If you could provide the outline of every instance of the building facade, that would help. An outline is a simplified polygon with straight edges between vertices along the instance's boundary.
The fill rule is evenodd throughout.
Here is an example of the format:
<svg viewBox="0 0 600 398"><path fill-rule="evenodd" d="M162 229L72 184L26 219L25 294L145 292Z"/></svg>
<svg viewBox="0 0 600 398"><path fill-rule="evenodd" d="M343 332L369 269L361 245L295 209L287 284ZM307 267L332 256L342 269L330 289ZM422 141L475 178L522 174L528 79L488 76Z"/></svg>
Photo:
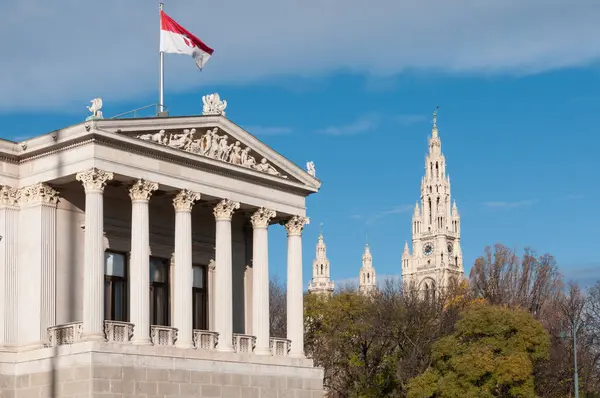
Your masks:
<svg viewBox="0 0 600 398"><path fill-rule="evenodd" d="M366 244L362 258L362 265L359 274L359 292L363 294L369 294L373 293L377 290L376 277L376 273L375 269L373 265L372 255L368 244Z"/></svg>
<svg viewBox="0 0 600 398"><path fill-rule="evenodd" d="M326 254L326 245L322 233L320 233L317 241L315 259L313 260L312 277L308 287L308 293L329 296L334 292L334 283L330 277L330 262Z"/></svg>
<svg viewBox="0 0 600 398"><path fill-rule="evenodd" d="M464 275L460 242L460 216L455 202L451 201L450 178L446 171L446 161L441 149L441 142L438 131L436 114L434 111L432 134L429 140L429 151L425 160L425 174L421 182L421 206L417 200L412 219L412 255L406 242L402 257L402 278L405 286L419 289L427 295L459 281Z"/></svg>
<svg viewBox="0 0 600 398"><path fill-rule="evenodd" d="M205 104L202 116L131 119L101 119L96 108L90 120L22 142L0 141L0 386L3 396L29 397L52 396L97 397L198 397L274 396L287 390L309 398L322 396L322 370L315 368L303 351L302 230L307 223L305 197L318 191L321 182L312 174L298 167L225 117L225 102L213 95L203 98ZM287 336L269 336L268 231L284 227L287 233Z"/></svg>

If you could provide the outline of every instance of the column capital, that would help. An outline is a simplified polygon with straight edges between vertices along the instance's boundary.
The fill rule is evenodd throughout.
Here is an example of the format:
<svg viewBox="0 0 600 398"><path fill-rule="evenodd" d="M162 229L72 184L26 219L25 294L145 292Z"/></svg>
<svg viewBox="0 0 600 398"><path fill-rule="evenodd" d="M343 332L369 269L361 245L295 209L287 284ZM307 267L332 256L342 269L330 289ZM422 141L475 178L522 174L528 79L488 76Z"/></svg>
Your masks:
<svg viewBox="0 0 600 398"><path fill-rule="evenodd" d="M17 207L20 199L21 193L19 189L13 188L9 186L4 185L0 187L0 208L5 207Z"/></svg>
<svg viewBox="0 0 600 398"><path fill-rule="evenodd" d="M26 204L34 204L57 205L59 197L59 193L48 185L44 183L38 183L21 189L20 194L20 199L21 203Z"/></svg>
<svg viewBox="0 0 600 398"><path fill-rule="evenodd" d="M267 228L271 219L276 216L276 212L273 210L261 207L252 214L251 218L251 222L254 228Z"/></svg>
<svg viewBox="0 0 600 398"><path fill-rule="evenodd" d="M200 199L201 195L198 193L190 191L186 189L181 189L176 195L173 200L173 205L176 212L183 211L191 211L192 207L196 201Z"/></svg>
<svg viewBox="0 0 600 398"><path fill-rule="evenodd" d="M214 207L213 211L214 217L215 215L216 220L223 220L230 221L235 210L240 208L240 203L229 199L223 199Z"/></svg>
<svg viewBox="0 0 600 398"><path fill-rule="evenodd" d="M129 191L129 195L132 201L149 201L152 193L158 189L158 183L149 181L143 179L139 179L130 187Z"/></svg>
<svg viewBox="0 0 600 398"><path fill-rule="evenodd" d="M307 217L295 215L286 224L285 222L285 227L287 231L288 236L301 235L303 230L304 226L309 224L311 220Z"/></svg>
<svg viewBox="0 0 600 398"><path fill-rule="evenodd" d="M208 264L208 270L210 271L214 271L216 267L216 263L214 259L211 259Z"/></svg>
<svg viewBox="0 0 600 398"><path fill-rule="evenodd" d="M84 186L86 193L91 192L98 192L102 193L108 181L112 180L115 175L111 172L106 172L97 168L93 168L86 171L80 172L76 174L76 180L81 182Z"/></svg>

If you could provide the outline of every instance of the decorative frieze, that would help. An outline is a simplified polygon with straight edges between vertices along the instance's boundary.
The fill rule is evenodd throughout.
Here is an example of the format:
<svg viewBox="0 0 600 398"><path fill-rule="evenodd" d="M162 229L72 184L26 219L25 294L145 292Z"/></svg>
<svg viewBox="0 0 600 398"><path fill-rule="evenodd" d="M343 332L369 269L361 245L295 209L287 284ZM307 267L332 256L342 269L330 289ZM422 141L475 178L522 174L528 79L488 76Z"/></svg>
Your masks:
<svg viewBox="0 0 600 398"><path fill-rule="evenodd" d="M251 221L254 228L266 228L271 220L276 216L276 212L274 210L263 208L259 208L251 217Z"/></svg>
<svg viewBox="0 0 600 398"><path fill-rule="evenodd" d="M214 94L209 94L202 97L203 105L203 110L202 115L220 115L225 116L225 110L227 106L227 100L221 100L218 93L212 93Z"/></svg>
<svg viewBox="0 0 600 398"><path fill-rule="evenodd" d="M285 224L285 226L288 236L297 235L301 235L302 232L305 225L308 225L310 221L308 217L300 216L295 215Z"/></svg>
<svg viewBox="0 0 600 398"><path fill-rule="evenodd" d="M130 187L129 191L129 195L132 201L149 201L152 193L158 189L158 183L149 181L143 179L139 179Z"/></svg>
<svg viewBox="0 0 600 398"><path fill-rule="evenodd" d="M112 172L108 172L95 168L82 172L76 174L76 180L82 182L86 193L91 192L103 192L104 189L108 181L112 180L114 176Z"/></svg>
<svg viewBox="0 0 600 398"><path fill-rule="evenodd" d="M38 183L21 189L20 195L20 199L21 203L26 204L38 204L57 205L59 198L59 193L48 185L44 183Z"/></svg>
<svg viewBox="0 0 600 398"><path fill-rule="evenodd" d="M21 194L20 190L13 188L9 186L0 186L0 207L12 207L17 208L19 202Z"/></svg>
<svg viewBox="0 0 600 398"><path fill-rule="evenodd" d="M201 194L185 189L181 189L173 199L173 205L176 211L191 211L193 204L201 198Z"/></svg>
<svg viewBox="0 0 600 398"><path fill-rule="evenodd" d="M240 208L240 203L229 199L223 199L214 207L213 212L214 215L217 220L231 220L234 211Z"/></svg>
<svg viewBox="0 0 600 398"><path fill-rule="evenodd" d="M243 147L239 141L233 142L232 138L225 134L220 136L218 133L219 129L215 127L209 130L196 139L196 129L185 129L179 133L168 133L164 130L154 133L148 133L137 136L137 138L173 148L200 155L232 164L241 166L283 178L288 178L283 175L264 158L257 162L256 158L250 154L251 150L249 147Z"/></svg>

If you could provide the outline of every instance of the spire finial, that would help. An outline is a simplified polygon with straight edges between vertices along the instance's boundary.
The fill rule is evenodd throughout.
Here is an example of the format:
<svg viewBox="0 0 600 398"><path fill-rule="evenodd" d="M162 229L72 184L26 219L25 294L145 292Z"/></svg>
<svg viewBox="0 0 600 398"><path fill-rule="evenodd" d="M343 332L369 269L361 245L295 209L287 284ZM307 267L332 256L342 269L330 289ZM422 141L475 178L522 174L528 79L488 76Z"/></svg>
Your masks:
<svg viewBox="0 0 600 398"><path fill-rule="evenodd" d="M366 246L368 246L368 232L366 232L365 236Z"/></svg>
<svg viewBox="0 0 600 398"><path fill-rule="evenodd" d="M439 105L437 105L433 113L433 127L436 128L437 128L437 112L439 108Z"/></svg>
<svg viewBox="0 0 600 398"><path fill-rule="evenodd" d="M322 238L323 234L323 222L321 222L319 228L319 236L321 236Z"/></svg>

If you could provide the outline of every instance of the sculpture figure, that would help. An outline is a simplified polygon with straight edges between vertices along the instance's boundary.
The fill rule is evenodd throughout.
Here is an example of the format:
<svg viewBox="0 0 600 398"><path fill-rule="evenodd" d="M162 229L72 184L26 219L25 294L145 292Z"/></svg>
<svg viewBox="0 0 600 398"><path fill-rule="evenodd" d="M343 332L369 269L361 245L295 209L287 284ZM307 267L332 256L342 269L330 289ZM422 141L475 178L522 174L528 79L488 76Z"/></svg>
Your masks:
<svg viewBox="0 0 600 398"><path fill-rule="evenodd" d="M99 119L103 118L102 113L100 110L101 109L103 104L101 98L94 98L94 99L90 101L92 105L91 106L87 106L87 109L93 114L87 118L89 119Z"/></svg>
<svg viewBox="0 0 600 398"><path fill-rule="evenodd" d="M202 115L220 115L225 116L225 110L227 106L227 103L224 99L222 102L218 93L214 93L202 97L203 105L203 110Z"/></svg>
<svg viewBox="0 0 600 398"><path fill-rule="evenodd" d="M313 161L309 161L306 165L308 174L312 176L312 177L316 177L316 172L315 165Z"/></svg>

